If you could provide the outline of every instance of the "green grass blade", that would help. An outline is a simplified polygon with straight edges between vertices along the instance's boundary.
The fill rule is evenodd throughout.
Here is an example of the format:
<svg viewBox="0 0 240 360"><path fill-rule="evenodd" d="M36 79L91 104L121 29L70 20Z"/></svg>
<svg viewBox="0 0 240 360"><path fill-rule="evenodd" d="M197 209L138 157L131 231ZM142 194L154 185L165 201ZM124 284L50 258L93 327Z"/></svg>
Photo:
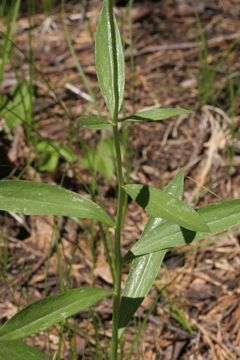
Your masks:
<svg viewBox="0 0 240 360"><path fill-rule="evenodd" d="M96 58L96 68L99 85L107 106L112 116L113 116L115 105L116 100L114 94L114 63L113 56L112 37L110 25L110 18L109 11L108 0L104 0L102 9L99 18L96 34L95 56ZM117 55L118 83L119 105L119 111L123 100L125 81L124 58L122 43L119 30L117 24L116 20L114 18L116 41Z"/></svg>
<svg viewBox="0 0 240 360"><path fill-rule="evenodd" d="M43 6L44 11L46 16L50 16L50 11L52 10L53 6L53 0L42 0Z"/></svg>
<svg viewBox="0 0 240 360"><path fill-rule="evenodd" d="M136 114L131 115L124 119L126 121L159 121L171 118L171 117L176 116L190 114L191 112L192 111L180 108L165 108L161 109L153 109L135 113Z"/></svg>
<svg viewBox="0 0 240 360"><path fill-rule="evenodd" d="M142 236L140 240L132 247L131 252L134 256L138 256L162 250L187 244L201 240L207 237L212 236L227 230L235 226L240 225L240 200L236 199L214 204L207 205L197 210L199 214L207 224L210 230L209 233L190 231L170 222L159 224L154 230L149 232L147 236ZM159 234L161 234L161 241L159 241Z"/></svg>
<svg viewBox="0 0 240 360"><path fill-rule="evenodd" d="M88 78L85 73L79 59L79 57L73 45L72 41L67 24L67 22L65 12L65 0L62 0L61 3L62 22L63 22L64 33L67 44L73 60L78 71L81 79L84 85L94 104L97 111L100 112L99 104L96 96L92 88Z"/></svg>
<svg viewBox="0 0 240 360"><path fill-rule="evenodd" d="M166 253L166 249L155 253L154 253L138 257L133 259L130 270L121 301L119 331L119 336L121 336L125 328L151 288L154 282ZM180 199L182 198L184 179L183 171L179 171L179 172L163 191ZM147 237L149 232L153 231L161 222L166 222L163 219L150 217L147 222L144 229L143 234ZM159 242L161 238L161 234L159 232Z"/></svg>
<svg viewBox="0 0 240 360"><path fill-rule="evenodd" d="M84 128L91 129L106 129L110 127L111 125L104 117L100 116L80 116L77 120L77 124Z"/></svg>
<svg viewBox="0 0 240 360"><path fill-rule="evenodd" d="M39 351L39 350L24 343L19 341L8 341L4 342L1 342L0 347L0 360L50 360L51 358Z"/></svg>
<svg viewBox="0 0 240 360"><path fill-rule="evenodd" d="M209 229L205 222L197 212L192 208L180 200L173 196L153 187L145 185L137 184L131 185L125 185L124 188L127 193L151 216L156 217L161 217L166 220L170 221L183 227L190 230L197 231L208 232Z"/></svg>
<svg viewBox="0 0 240 360"><path fill-rule="evenodd" d="M84 309L88 308L103 298L111 295L111 292L103 289L89 288L84 288L80 289L73 289L56 296L47 297L28 306L19 312L3 325L0 329L0 347L1 345L1 341L17 340L47 329Z"/></svg>
<svg viewBox="0 0 240 360"><path fill-rule="evenodd" d="M16 21L20 6L21 0L14 0L16 1L12 1L12 5L9 12L7 29L5 35L3 47L1 50L0 67L0 83L1 83L3 79L5 66L7 62L11 48L12 43L11 42L14 25Z"/></svg>
<svg viewBox="0 0 240 360"><path fill-rule="evenodd" d="M105 223L111 226L114 225L112 220L108 214L98 205L92 201L76 193L59 187L54 185L45 184L22 180L2 180L0 183L0 210L10 211L27 215L50 215L65 216L81 218L94 219Z"/></svg>

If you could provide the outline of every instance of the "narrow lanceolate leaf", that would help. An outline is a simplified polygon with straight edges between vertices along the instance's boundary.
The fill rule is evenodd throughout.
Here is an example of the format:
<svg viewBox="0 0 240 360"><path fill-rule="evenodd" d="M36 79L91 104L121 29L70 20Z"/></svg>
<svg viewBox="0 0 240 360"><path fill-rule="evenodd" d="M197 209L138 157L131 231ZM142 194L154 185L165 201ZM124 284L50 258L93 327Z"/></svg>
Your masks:
<svg viewBox="0 0 240 360"><path fill-rule="evenodd" d="M204 220L195 210L180 200L173 196L165 192L155 188L149 186L138 184L124 186L125 191L143 208L144 208L149 215L153 217L161 217L165 220L171 221L171 222L179 225L189 230L206 232L210 231Z"/></svg>
<svg viewBox="0 0 240 360"><path fill-rule="evenodd" d="M125 288L124 293L121 299L120 313L119 328L118 336L120 337L128 324L148 293L152 286L154 282L166 253L166 250L155 252L155 253L139 257L133 260L127 282Z"/></svg>
<svg viewBox="0 0 240 360"><path fill-rule="evenodd" d="M105 118L101 116L80 116L77 120L77 124L84 128L91 129L105 129L109 128L111 124Z"/></svg>
<svg viewBox="0 0 240 360"><path fill-rule="evenodd" d="M111 292L103 289L87 288L80 289L72 289L60 295L56 296L47 297L28 306L26 308L19 312L3 325L0 329L0 347L1 345L1 341L17 340L47 329L56 324L79 312L84 309L88 308L103 298L111 295Z"/></svg>
<svg viewBox="0 0 240 360"><path fill-rule="evenodd" d="M197 211L201 217L207 224L210 230L207 234L204 232L198 232L190 231L170 222L159 224L154 230L150 231L147 236L142 236L140 240L132 247L131 252L133 256L138 256L162 250L187 244L201 240L207 237L212 236L229 229L240 224L240 200L236 200L224 201L219 203L208 205L198 209ZM159 235L161 235L161 241L159 241Z"/></svg>
<svg viewBox="0 0 240 360"><path fill-rule="evenodd" d="M113 227L113 222L109 215L98 205L90 200L76 193L59 187L54 185L45 184L22 180L4 180L0 182L0 210L10 211L27 215L58 215L82 218L94 219L105 223Z"/></svg>
<svg viewBox="0 0 240 360"><path fill-rule="evenodd" d="M0 345L0 360L51 360L51 358L46 355L35 348L27 345L25 343L18 341L7 341L5 342L1 342Z"/></svg>
<svg viewBox="0 0 240 360"><path fill-rule="evenodd" d="M119 336L121 336L125 328L153 285L161 265L166 253L166 250L162 250L154 253L138 257L132 261L131 268L125 287L122 299L121 298L119 331ZM184 178L182 170L180 171L164 190L167 193L181 199L183 191L183 182ZM148 237L148 233L152 231L161 223L167 221L160 218L156 218L150 217L146 224L142 235ZM161 232L158 235L159 243L161 240Z"/></svg>
<svg viewBox="0 0 240 360"><path fill-rule="evenodd" d="M180 108L163 108L161 109L152 109L144 111L139 112L129 116L123 120L128 121L147 121L145 120L152 121L159 121L168 119L174 116L182 115L186 115L192 112L189 110L184 109Z"/></svg>
<svg viewBox="0 0 240 360"><path fill-rule="evenodd" d="M113 41L110 24L110 18L109 11L108 0L104 0L102 9L99 18L96 35L96 44L95 48L96 64L96 68L99 85L107 106L112 116L113 115L115 107L116 102L114 88L114 69L113 46ZM125 81L124 64L124 57L122 44L119 30L117 24L116 20L114 17L115 35L117 55L117 68L118 88L119 104L118 108L120 110L123 99Z"/></svg>

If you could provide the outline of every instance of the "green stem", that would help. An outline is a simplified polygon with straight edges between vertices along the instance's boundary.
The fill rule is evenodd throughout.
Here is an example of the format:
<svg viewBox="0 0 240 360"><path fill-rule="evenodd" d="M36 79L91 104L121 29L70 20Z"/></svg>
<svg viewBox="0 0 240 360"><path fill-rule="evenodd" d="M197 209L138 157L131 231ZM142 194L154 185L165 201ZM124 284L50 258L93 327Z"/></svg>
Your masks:
<svg viewBox="0 0 240 360"><path fill-rule="evenodd" d="M118 342L118 332L119 314L120 308L121 286L122 265L121 248L121 237L122 223L124 204L124 195L123 186L122 167L121 154L119 140L119 134L118 127L114 125L113 130L117 164L118 188L117 213L115 235L115 279L114 286L113 309L112 334L112 359L117 360Z"/></svg>
<svg viewBox="0 0 240 360"><path fill-rule="evenodd" d="M116 225L115 232L115 257L114 261L115 275L114 287L113 306L112 333L112 349L111 356L112 360L117 360L118 356L118 333L119 315L121 295L121 282L122 268L121 245L121 236L124 201L123 179L122 164L122 159L120 143L120 136L118 126L119 97L118 86L118 65L116 41L116 37L114 21L113 6L113 0L108 0L109 19L111 31L112 44L113 58L113 77L114 93L115 103L113 117L113 136L115 152L116 156L117 168L118 190L117 207Z"/></svg>
<svg viewBox="0 0 240 360"><path fill-rule="evenodd" d="M3 81L4 73L5 66L9 57L12 44L12 36L14 28L15 23L18 15L21 2L21 0L16 0L18 1L15 1L14 5L10 7L7 26L6 32L1 31L1 35L4 35L4 42L1 49L0 70L0 83Z"/></svg>

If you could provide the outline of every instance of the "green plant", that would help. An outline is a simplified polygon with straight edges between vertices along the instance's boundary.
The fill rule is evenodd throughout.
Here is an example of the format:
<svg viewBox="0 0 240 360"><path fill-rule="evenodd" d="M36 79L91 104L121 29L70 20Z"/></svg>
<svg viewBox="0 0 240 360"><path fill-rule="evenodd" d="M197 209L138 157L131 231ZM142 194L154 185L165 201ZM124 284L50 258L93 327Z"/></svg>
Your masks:
<svg viewBox="0 0 240 360"><path fill-rule="evenodd" d="M108 138L102 138L100 142L97 144L96 148L91 148L89 147L87 148L83 158L83 163L87 168L91 167L94 170L95 174L98 173L102 175L107 181L111 181L112 178L114 173L114 149L112 139L107 137Z"/></svg>
<svg viewBox="0 0 240 360"><path fill-rule="evenodd" d="M42 3L45 14L48 16L50 15L50 11L51 11L54 5L54 1L52 0L42 0Z"/></svg>
<svg viewBox="0 0 240 360"><path fill-rule="evenodd" d="M169 314L171 318L172 318L177 322L179 323L181 327L190 333L193 333L193 330L191 324L188 320L184 313L184 311L172 300L170 294L166 291L168 290L163 290L162 293L164 297L168 302L168 305L163 307L163 311L168 314Z"/></svg>
<svg viewBox="0 0 240 360"><path fill-rule="evenodd" d="M152 286L166 253L169 248L191 243L226 230L240 223L240 200L224 201L220 203L208 205L195 210L182 201L184 178L181 170L163 191L146 185L138 184L125 184L124 178L121 145L121 135L119 127L119 112L123 101L125 81L124 72L124 57L119 30L113 12L113 0L104 0L98 24L96 36L96 67L99 84L110 114L110 120L102 118L98 116L89 118L90 127L94 128L93 124L111 127L113 132L113 143L116 161L118 193L117 198L117 212L115 222L103 208L86 197L53 185L44 184L23 180L6 180L0 181L0 209L30 215L53 215L92 219L114 228L115 242L113 264L114 290L109 290L93 288L70 289L58 295L47 297L28 306L19 312L4 324L0 329L0 356L4 359L50 359L45 355L22 342L21 339L44 330L93 305L104 297L112 296L113 300L112 321L112 337L110 359L118 360L119 343L129 322ZM121 242L124 212L124 201L126 193L148 213L149 218L139 239L132 247L124 258L121 253ZM123 122L154 121L160 121L176 115L190 113L184 109L155 109L150 111L139 112L123 118ZM131 268L122 294L121 287L123 266L131 261ZM174 315L178 321L183 321L181 315L176 307ZM105 146L101 151L110 151Z"/></svg>
<svg viewBox="0 0 240 360"><path fill-rule="evenodd" d="M31 124L32 120L31 105L32 100L31 99L31 94L30 85L25 82L22 82L14 89L11 95L11 100L6 96L2 96L2 105L0 111L1 116L5 119L6 126L10 129L21 123L23 118L25 124Z"/></svg>
<svg viewBox="0 0 240 360"><path fill-rule="evenodd" d="M9 11L8 9L8 5L4 0L1 6L1 14L4 15L5 9L8 15L8 19L7 26L3 42L3 44L1 44L0 63L0 83L2 82L4 74L4 70L9 57L10 52L12 44L10 40L12 39L12 36L15 22L19 11L20 5L21 0L15 0L11 2L11 5Z"/></svg>
<svg viewBox="0 0 240 360"><path fill-rule="evenodd" d="M56 142L56 141L44 139L45 140L39 140L36 145L35 149L38 154L36 158L37 164L37 166L39 170L44 172L45 171L50 172L55 171L58 165L60 158L63 158L65 161L72 162L76 160L76 156L70 148L65 144L62 145Z"/></svg>

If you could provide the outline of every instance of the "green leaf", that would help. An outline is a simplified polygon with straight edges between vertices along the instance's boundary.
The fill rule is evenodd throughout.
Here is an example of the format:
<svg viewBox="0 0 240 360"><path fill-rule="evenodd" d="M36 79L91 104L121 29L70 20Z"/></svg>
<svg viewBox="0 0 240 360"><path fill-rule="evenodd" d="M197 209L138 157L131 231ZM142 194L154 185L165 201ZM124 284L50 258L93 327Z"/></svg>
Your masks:
<svg viewBox="0 0 240 360"><path fill-rule="evenodd" d="M57 155L58 157L62 156L65 160L71 162L76 160L77 158L75 154L67 144L60 144L54 141L47 139L43 139L45 140L38 141L38 142L35 147L36 151L40 153L47 154L47 155L51 154Z"/></svg>
<svg viewBox="0 0 240 360"><path fill-rule="evenodd" d="M113 42L110 24L110 16L108 6L108 0L104 0L102 9L99 18L96 34L96 46L95 50L96 62L96 68L99 85L107 106L112 116L113 116L116 101L114 93L114 71L113 48ZM122 44L119 30L117 24L116 20L114 17L115 32L117 55L118 84L119 106L118 110L120 110L122 104L123 98L125 81L124 64L124 57Z"/></svg>
<svg viewBox="0 0 240 360"><path fill-rule="evenodd" d="M71 162L76 161L77 157L76 156L67 144L60 144L54 141L47 139L40 141L36 144L35 149L41 155L37 156L38 163L38 168L39 170L44 172L45 171L50 172L55 171L58 165L59 159L61 157L65 159L66 161Z"/></svg>
<svg viewBox="0 0 240 360"><path fill-rule="evenodd" d="M0 183L0 210L10 211L27 215L52 215L67 216L81 218L94 219L105 223L111 226L114 226L113 222L109 215L98 205L90 200L76 193L59 187L54 185L45 184L22 180L2 180Z"/></svg>
<svg viewBox="0 0 240 360"><path fill-rule="evenodd" d="M84 154L83 159L83 163L86 168L91 168L100 173L105 179L109 181L112 179L114 172L115 164L114 149L113 142L111 138L106 138L101 140L97 146L97 148L87 148Z"/></svg>
<svg viewBox="0 0 240 360"><path fill-rule="evenodd" d="M37 349L19 341L7 341L5 342L1 342L0 345L0 360L52 360L48 356L41 352Z"/></svg>
<svg viewBox="0 0 240 360"><path fill-rule="evenodd" d="M124 119L126 121L143 121L147 120L152 121L158 121L167 119L172 117L181 115L190 114L192 111L180 108L164 108L162 109L153 109L140 112L134 114L129 116Z"/></svg>
<svg viewBox="0 0 240 360"><path fill-rule="evenodd" d="M86 145L84 151L82 158L82 162L84 166L84 167L92 169L96 169L95 165L95 161L97 153L97 148L91 148Z"/></svg>
<svg viewBox="0 0 240 360"><path fill-rule="evenodd" d="M40 153L54 153L58 151L58 146L56 146L56 142L53 141L48 139L46 139L38 141L35 147L35 150Z"/></svg>
<svg viewBox="0 0 240 360"><path fill-rule="evenodd" d="M77 120L78 125L82 126L83 128L92 129L106 129L110 127L111 125L104 117L100 116L80 116Z"/></svg>
<svg viewBox="0 0 240 360"><path fill-rule="evenodd" d="M154 230L149 232L147 236L142 236L140 240L132 247L131 252L134 256L138 256L170 248L188 244L222 232L228 230L234 226L240 225L240 200L236 199L208 205L198 209L197 211L202 218L207 224L210 230L209 233L190 231L170 222L159 224ZM161 236L161 241L159 241L159 233Z"/></svg>
<svg viewBox="0 0 240 360"><path fill-rule="evenodd" d="M73 289L56 296L47 297L28 306L19 312L4 324L0 329L0 342L3 341L15 340L26 337L33 334L47 329L84 309L88 308L103 298L111 295L111 292L103 289L89 288L83 288L81 289Z"/></svg>
<svg viewBox="0 0 240 360"><path fill-rule="evenodd" d="M162 250L154 253L135 258L132 262L130 271L121 300L119 330L119 336L121 336L125 328L144 299L153 285L161 265L166 253L166 250ZM181 169L178 174L173 179L164 190L167 193L177 197L177 198L181 199L183 191L183 183L184 177L183 172ZM147 238L149 232L153 231L161 223L166 221L162 219L150 217L145 226L143 233ZM161 233L158 233L159 242L161 238Z"/></svg>
<svg viewBox="0 0 240 360"><path fill-rule="evenodd" d="M190 230L197 231L208 232L209 229L205 222L197 212L192 208L186 204L175 197L162 191L149 186L138 184L131 185L125 185L124 188L129 195L143 208L144 208L149 215L155 217L161 217L166 220L170 221L183 227Z"/></svg>
<svg viewBox="0 0 240 360"><path fill-rule="evenodd" d="M180 200L182 199L183 192L184 188L184 174L183 170L179 170L178 174L173 178L169 184L165 187L163 191L168 194L173 196ZM142 236L146 236L147 237L149 232L150 232L155 228L161 223L166 222L166 220L159 218L150 217L147 222L141 235L140 240Z"/></svg>
<svg viewBox="0 0 240 360"><path fill-rule="evenodd" d="M52 172L56 170L59 161L59 157L58 153L53 153L53 152L45 155L41 162L41 165L38 166L39 170L39 171L44 172Z"/></svg>
<svg viewBox="0 0 240 360"><path fill-rule="evenodd" d="M21 119L25 119L25 121L29 123L32 120L31 116L32 96L29 84L23 82L21 85L16 88L13 94L13 99L9 101L8 102L4 109L2 110L1 115L5 118L6 124L9 128L11 128L17 125L22 122Z"/></svg>
<svg viewBox="0 0 240 360"><path fill-rule="evenodd" d="M71 162L76 161L77 159L76 155L75 154L67 144L61 144L63 145L59 145L59 152L60 154L66 161Z"/></svg>
<svg viewBox="0 0 240 360"><path fill-rule="evenodd" d="M113 144L112 139L108 138L101 140L101 142L99 143L96 155L95 162L95 169L104 177L108 180L108 181L112 179L114 172L115 163L114 162L114 148Z"/></svg>
<svg viewBox="0 0 240 360"><path fill-rule="evenodd" d="M166 253L166 250L155 252L155 253L143 256L138 257L132 261L131 269L128 278L121 301L120 312L119 330L118 335L120 337L131 319L138 308L139 307L151 288L154 282Z"/></svg>

